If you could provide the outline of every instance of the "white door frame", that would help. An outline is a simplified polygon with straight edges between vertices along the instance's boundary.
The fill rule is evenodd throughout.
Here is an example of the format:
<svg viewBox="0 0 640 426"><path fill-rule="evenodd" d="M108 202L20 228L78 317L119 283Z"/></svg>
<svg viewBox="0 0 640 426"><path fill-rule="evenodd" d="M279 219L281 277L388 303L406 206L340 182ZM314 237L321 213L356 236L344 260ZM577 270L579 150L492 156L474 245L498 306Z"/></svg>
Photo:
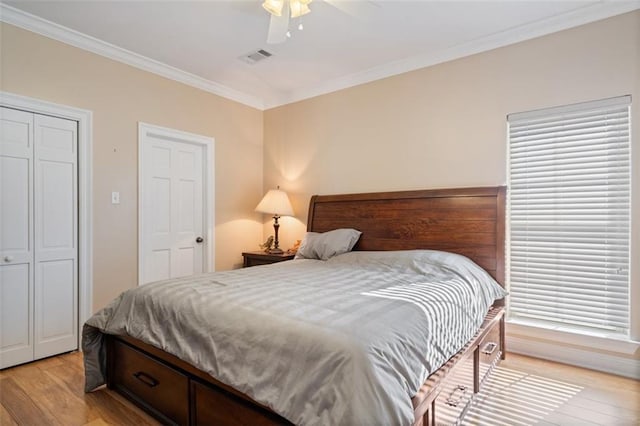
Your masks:
<svg viewBox="0 0 640 426"><path fill-rule="evenodd" d="M69 119L78 122L78 262L78 332L78 348L81 348L82 327L93 313L93 268L92 195L92 111L50 102L2 91L0 91L0 105L7 107L35 113Z"/></svg>
<svg viewBox="0 0 640 426"><path fill-rule="evenodd" d="M206 242L203 255L203 272L210 272L214 270L215 243L214 234L214 214L215 210L214 183L214 138L195 134L158 126L138 121L138 285L143 284L143 228L144 208L143 204L144 196L143 188L144 178L143 162L144 154L144 146L148 140L147 136L151 136L172 141L190 144L200 145L203 149L205 160L203 166L203 228Z"/></svg>

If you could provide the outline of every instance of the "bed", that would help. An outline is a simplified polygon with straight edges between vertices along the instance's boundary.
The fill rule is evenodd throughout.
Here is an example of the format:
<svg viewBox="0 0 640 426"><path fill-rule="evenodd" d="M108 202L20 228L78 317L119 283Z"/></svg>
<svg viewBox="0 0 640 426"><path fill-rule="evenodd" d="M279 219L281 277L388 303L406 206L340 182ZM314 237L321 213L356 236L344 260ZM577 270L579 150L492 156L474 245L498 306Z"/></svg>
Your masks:
<svg viewBox="0 0 640 426"><path fill-rule="evenodd" d="M215 287L235 282L240 274L226 273L194 279L190 285L190 295L179 297L180 309L172 308L162 315L155 313L163 304L152 299L153 315L131 302L123 308L120 300L116 306L136 320L116 327L117 320L110 317L115 305L100 311L85 328L83 335L88 390L94 389L104 379L109 387L123 394L165 423L190 424L285 424L296 423L311 424L358 423L397 424L436 424L437 405L446 393L448 405L457 405L463 397L453 395L464 387L456 384L450 394L448 389L462 371L470 368L469 387L476 393L498 359L504 356L504 317L502 299L496 300L486 313L462 315L477 324L465 328L466 343L436 363L439 367L396 360L379 368L359 365L360 354L352 350L354 336L344 337L343 329L357 329L375 340L379 336L394 336L404 329L422 330L414 324L424 320L416 303L402 303L381 295L400 285L426 285L393 270L382 278L372 277L365 288L357 279L351 288L311 287L333 295L332 303L346 307L339 317L334 315L339 309L319 304L313 310L304 312L304 320L295 324L283 323L260 303L268 300L268 288L253 288L253 311L230 309L224 318L232 318L213 339L198 326L190 325L189 338L164 331L156 333L164 321L171 322L173 317L188 316L184 323L198 320L199 307L192 308L193 301ZM458 257L428 251L439 250L464 255L479 265L499 283L504 283L504 187L490 187L318 196L311 197L307 230L320 233L343 228L355 228L362 232L353 252L325 261L303 260L253 268L242 274L257 281L279 277L273 287L286 301L274 301L275 309L287 310L289 300L299 297L278 281L291 281L298 272L321 278L341 271L348 260L344 273L366 281L370 265L354 274L352 264L364 258L368 263L374 251L381 268L403 261L406 252L436 259L439 270L448 271ZM389 385L389 395L378 396L381 387L370 383L373 376L385 376L389 370L408 370L407 376ZM238 336L254 332L241 324L249 317L259 324L271 325L273 334L251 335L252 344L243 346ZM180 285L172 282L137 292L139 300L156 296L151 293L170 293ZM365 305L359 301L365 298L378 310L363 319L344 319ZM261 385L228 386L234 375L248 375ZM334 333L327 333L313 322L315 316L332 317ZM193 346L203 346L208 341L216 356L194 354ZM275 379L288 370L298 371L298 375L284 379L285 386L275 387ZM275 356L261 341L284 339ZM353 388L334 386L332 381L351 375L359 380L347 381ZM385 320L401 305L407 311L398 311L408 322ZM291 347L306 355L303 361L282 354ZM322 335L321 355L307 350ZM208 318L226 310L226 303L201 316ZM144 338L134 331L142 321L146 320ZM376 361L393 357L375 348ZM408 403L397 397L402 389L412 395ZM234 297L235 287L224 288L226 300ZM345 350L338 355L324 348L334 345ZM419 344L414 350L421 354L429 350ZM410 352L414 346L402 346L401 352ZM346 412L342 417L331 417L337 412ZM290 312L295 312L298 305L291 304ZM306 300L313 302L313 293L309 293ZM237 340L224 340L225 333ZM452 321L443 313L442 322ZM307 384L302 383L307 376L313 379ZM278 367L279 359L289 364ZM96 370L103 375L94 380ZM439 348L435 355L445 356ZM395 341L380 347L397 345ZM304 332L295 335L297 327Z"/></svg>

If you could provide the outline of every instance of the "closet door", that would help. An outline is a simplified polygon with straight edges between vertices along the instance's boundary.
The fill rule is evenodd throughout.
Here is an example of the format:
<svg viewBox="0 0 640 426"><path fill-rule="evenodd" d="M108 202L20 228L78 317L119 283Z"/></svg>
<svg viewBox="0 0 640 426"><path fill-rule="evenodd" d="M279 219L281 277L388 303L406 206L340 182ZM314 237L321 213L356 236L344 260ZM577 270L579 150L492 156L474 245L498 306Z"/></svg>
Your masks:
<svg viewBox="0 0 640 426"><path fill-rule="evenodd" d="M77 122L25 112L2 107L0 117L0 362L2 368L76 349L78 339L77 240L78 205L77 198Z"/></svg>
<svg viewBox="0 0 640 426"><path fill-rule="evenodd" d="M33 186L33 114L1 107L0 112L0 368L33 360L33 287L34 283L33 214L32 202Z"/></svg>
<svg viewBox="0 0 640 426"><path fill-rule="evenodd" d="M77 184L77 123L74 121L35 114L34 123L34 201L35 243L34 352L35 359L77 349L77 314L78 310L77 279L77 223L78 219Z"/></svg>

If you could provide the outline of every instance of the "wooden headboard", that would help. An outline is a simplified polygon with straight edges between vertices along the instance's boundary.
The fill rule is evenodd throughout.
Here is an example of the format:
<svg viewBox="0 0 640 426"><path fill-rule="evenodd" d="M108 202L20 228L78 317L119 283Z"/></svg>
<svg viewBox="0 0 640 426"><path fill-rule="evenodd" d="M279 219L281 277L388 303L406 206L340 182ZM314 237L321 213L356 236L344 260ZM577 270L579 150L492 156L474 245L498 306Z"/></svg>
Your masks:
<svg viewBox="0 0 640 426"><path fill-rule="evenodd" d="M465 255L488 271L504 287L505 243L505 203L506 187L462 188L335 195L313 196L310 202L307 231L324 232L339 228L354 228L361 231L362 235L354 250L386 250L431 249L448 251Z"/></svg>

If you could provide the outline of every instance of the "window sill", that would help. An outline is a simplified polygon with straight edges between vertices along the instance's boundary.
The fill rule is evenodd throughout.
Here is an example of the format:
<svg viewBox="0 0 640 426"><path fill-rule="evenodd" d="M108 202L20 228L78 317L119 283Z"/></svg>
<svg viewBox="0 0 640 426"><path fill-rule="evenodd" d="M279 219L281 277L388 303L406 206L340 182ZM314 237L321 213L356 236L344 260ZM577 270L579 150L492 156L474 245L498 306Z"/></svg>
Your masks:
<svg viewBox="0 0 640 426"><path fill-rule="evenodd" d="M603 333L579 333L573 330L569 331L560 326L551 326L548 324L531 321L513 320L508 320L506 324L506 333L509 335L518 335L530 338L552 341L556 343L565 344L625 355L634 355L640 348L640 343L620 336Z"/></svg>

